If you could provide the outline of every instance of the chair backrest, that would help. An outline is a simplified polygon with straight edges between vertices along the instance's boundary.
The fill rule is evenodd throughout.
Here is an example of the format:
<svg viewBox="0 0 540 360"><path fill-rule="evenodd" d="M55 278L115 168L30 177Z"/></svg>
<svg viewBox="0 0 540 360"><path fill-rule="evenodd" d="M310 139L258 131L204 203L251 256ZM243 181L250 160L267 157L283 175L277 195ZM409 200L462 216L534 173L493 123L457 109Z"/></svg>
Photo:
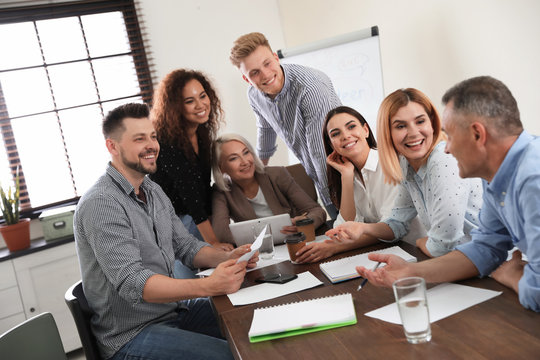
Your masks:
<svg viewBox="0 0 540 360"><path fill-rule="evenodd" d="M293 165L286 166L286 168L291 175L294 179L307 194L316 202L318 198L315 186L313 181L306 172L302 164L298 163Z"/></svg>
<svg viewBox="0 0 540 360"><path fill-rule="evenodd" d="M96 339L91 329L90 322L93 313L89 306L82 287L82 281L78 281L67 290L65 294L65 301L71 312L75 322L83 348L84 353L87 360L101 359Z"/></svg>
<svg viewBox="0 0 540 360"><path fill-rule="evenodd" d="M29 319L9 330L0 336L0 358L5 359L29 360L48 359L67 359L58 329L55 321L51 313L45 312Z"/></svg>

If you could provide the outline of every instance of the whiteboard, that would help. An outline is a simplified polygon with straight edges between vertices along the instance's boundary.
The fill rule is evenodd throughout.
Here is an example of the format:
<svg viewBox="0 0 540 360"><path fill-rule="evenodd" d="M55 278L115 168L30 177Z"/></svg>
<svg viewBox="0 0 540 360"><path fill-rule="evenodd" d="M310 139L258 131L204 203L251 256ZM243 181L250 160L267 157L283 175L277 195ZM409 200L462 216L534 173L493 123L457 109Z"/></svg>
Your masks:
<svg viewBox="0 0 540 360"><path fill-rule="evenodd" d="M368 122L375 135L376 128L376 118L379 106L384 98L383 82L379 43L378 28L374 27L305 45L294 48L277 51L281 63L298 64L321 70L329 76L343 105L349 106L361 113Z"/></svg>

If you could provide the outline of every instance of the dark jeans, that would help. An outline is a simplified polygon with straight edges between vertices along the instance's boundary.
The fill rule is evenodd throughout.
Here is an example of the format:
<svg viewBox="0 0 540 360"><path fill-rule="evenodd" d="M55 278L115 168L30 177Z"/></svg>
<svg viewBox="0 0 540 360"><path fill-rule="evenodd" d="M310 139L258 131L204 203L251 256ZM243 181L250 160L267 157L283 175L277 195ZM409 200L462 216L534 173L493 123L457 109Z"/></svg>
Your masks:
<svg viewBox="0 0 540 360"><path fill-rule="evenodd" d="M188 301L189 310L181 310L175 319L146 326L138 335L125 345L113 356L110 360L122 360L135 359L142 360L201 359L233 359L227 341L223 339L216 320L213 314L208 298L200 298Z"/></svg>
<svg viewBox="0 0 540 360"><path fill-rule="evenodd" d="M180 279L190 279L197 278L196 274L199 270L193 270L188 267L178 260L175 260L175 264L173 272L175 278ZM187 214L183 215L179 215L179 216L185 228L193 235L199 240L204 242L203 238L191 216Z"/></svg>

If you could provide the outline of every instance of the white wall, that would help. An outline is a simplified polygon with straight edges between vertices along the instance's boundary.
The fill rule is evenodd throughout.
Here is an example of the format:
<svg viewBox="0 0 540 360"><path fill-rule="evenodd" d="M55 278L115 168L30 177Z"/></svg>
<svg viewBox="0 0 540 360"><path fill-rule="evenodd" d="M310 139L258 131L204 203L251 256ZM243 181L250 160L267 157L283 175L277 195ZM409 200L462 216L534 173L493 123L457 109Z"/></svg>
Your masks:
<svg viewBox="0 0 540 360"><path fill-rule="evenodd" d="M537 107L540 102L540 0L410 0L406 1L394 0L278 0L286 47L291 47L377 25L379 29L385 94L404 87L415 87L426 93L442 111L441 98L447 89L456 83L467 78L480 75L490 75L504 82L516 97L524 126L531 133L540 135L540 124L537 113Z"/></svg>
<svg viewBox="0 0 540 360"><path fill-rule="evenodd" d="M203 71L211 78L218 91L225 111L226 125L222 127L221 132L234 132L242 134L255 146L256 140L256 129L255 118L247 100L246 92L248 84L243 80L238 69L229 62L229 53L234 41L240 36L249 32L258 31L265 34L273 46L279 48L284 46L278 3L274 0L197 0L184 1L170 0L138 0L138 14L146 28L146 45L151 51L155 70L154 79L159 82L168 72L178 68L191 68ZM271 159L271 164L286 164L287 160L286 146L280 142L278 153Z"/></svg>

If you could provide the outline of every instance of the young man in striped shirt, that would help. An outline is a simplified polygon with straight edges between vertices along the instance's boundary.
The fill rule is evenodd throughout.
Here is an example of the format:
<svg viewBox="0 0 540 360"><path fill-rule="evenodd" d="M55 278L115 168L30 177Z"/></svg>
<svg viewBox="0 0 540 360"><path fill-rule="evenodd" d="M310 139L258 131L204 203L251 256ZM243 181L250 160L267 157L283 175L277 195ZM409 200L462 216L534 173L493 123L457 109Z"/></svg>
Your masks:
<svg viewBox="0 0 540 360"><path fill-rule="evenodd" d="M251 85L248 90L248 99L257 119L258 136L257 147L259 156L265 165L276 150L276 139L278 134L302 164L308 174L314 181L323 202L332 219L337 218L337 211L329 196L326 173L326 158L322 138L322 128L325 117L328 112L341 104L329 77L321 71L296 64L286 64L280 65L278 55L273 53L268 41L263 34L254 32L242 36L236 40L231 51L230 60L241 72L244 80Z"/></svg>

